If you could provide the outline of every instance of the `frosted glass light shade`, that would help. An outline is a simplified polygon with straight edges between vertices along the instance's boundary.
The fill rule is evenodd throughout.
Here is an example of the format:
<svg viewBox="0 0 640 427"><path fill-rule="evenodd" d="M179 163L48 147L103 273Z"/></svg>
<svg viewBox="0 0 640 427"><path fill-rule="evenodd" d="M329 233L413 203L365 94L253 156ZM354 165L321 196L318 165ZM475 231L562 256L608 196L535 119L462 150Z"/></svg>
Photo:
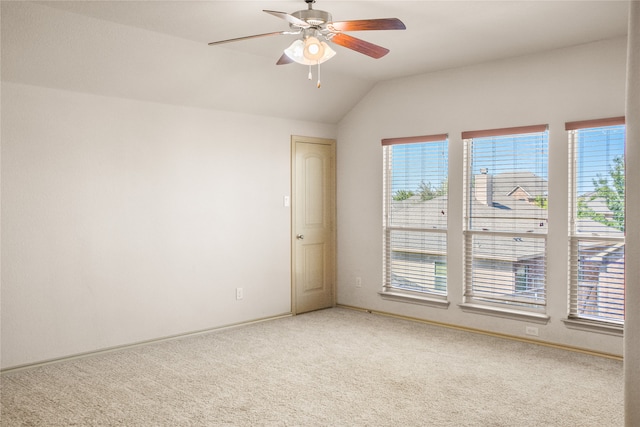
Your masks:
<svg viewBox="0 0 640 427"><path fill-rule="evenodd" d="M309 37L304 41L299 39L294 41L284 52L289 58L298 63L304 65L313 65L320 64L332 58L337 53L324 41L320 42L316 37Z"/></svg>
<svg viewBox="0 0 640 427"><path fill-rule="evenodd" d="M309 37L305 39L304 46L303 54L305 58L310 60L317 61L323 56L324 52L324 46L322 46L319 40L315 37Z"/></svg>

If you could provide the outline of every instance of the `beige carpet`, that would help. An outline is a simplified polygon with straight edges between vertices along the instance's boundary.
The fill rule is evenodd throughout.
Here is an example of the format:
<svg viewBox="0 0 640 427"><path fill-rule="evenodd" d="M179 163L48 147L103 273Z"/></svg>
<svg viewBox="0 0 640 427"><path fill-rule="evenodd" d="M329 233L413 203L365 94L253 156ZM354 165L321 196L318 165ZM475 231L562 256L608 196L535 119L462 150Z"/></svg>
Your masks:
<svg viewBox="0 0 640 427"><path fill-rule="evenodd" d="M528 426L623 426L622 362L614 360L340 308L336 308L165 342L4 374L1 378L1 426Z"/></svg>

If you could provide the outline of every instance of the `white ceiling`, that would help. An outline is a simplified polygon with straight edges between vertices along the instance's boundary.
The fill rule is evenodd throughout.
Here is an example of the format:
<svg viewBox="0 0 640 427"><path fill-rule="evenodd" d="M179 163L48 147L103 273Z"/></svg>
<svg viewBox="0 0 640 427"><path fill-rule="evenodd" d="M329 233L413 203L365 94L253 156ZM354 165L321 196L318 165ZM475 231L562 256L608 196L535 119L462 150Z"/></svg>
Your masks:
<svg viewBox="0 0 640 427"><path fill-rule="evenodd" d="M331 12L335 21L344 20L395 17L401 19L408 29L402 31L371 31L352 33L356 37L381 45L392 50L387 56L377 60L339 46L334 47L338 54L322 66L323 87L319 89L306 80L307 69L297 64L275 66L276 61L295 36L276 36L207 47L207 42L288 29L288 23L261 11L266 9L290 12L307 8L303 0L271 1L228 1L62 1L38 2L37 7L54 11L40 20L56 20L60 13L85 15L95 22L108 21L156 35L160 39L177 38L198 47L191 54L224 62L224 74L210 75L194 73L192 85L202 88L217 84L216 94L224 89L225 79L231 84L238 84L233 75L245 75L244 84L236 89L238 106L205 101L206 89L198 101L182 93L150 100L213 108L243 109L241 104L251 103L248 112L288 117L336 123L376 82L401 77L571 46L626 35L628 1L344 1L318 0L314 8ZM56 77L55 57L49 58L50 76L38 76L26 66L38 66L37 57L47 56L36 37L17 33L32 25L51 44L46 24L34 23L34 13L18 13L18 6L6 7L3 1L3 78L28 83L59 86L68 89L120 96L116 86L126 87L132 97L148 98L151 92L143 94L132 77L108 84L106 76L89 83L86 76L68 77L73 71L61 65ZM102 27L89 25L73 38L76 44L88 39L100 44L99 34L91 34L91 28ZM310 96L314 97L314 115L300 113L300 108L290 106ZM188 49L181 48L175 59L195 67L204 66L186 59ZM17 58L30 52L35 58L29 63ZM150 71L142 68L129 74L146 74ZM265 76L253 85L251 79L256 75ZM172 55L171 50L152 54L165 56ZM171 76L167 75L161 77L166 87ZM20 25L11 26L12 20L21 20ZM151 52L139 52L143 56L150 56ZM252 92L253 96L241 95L246 91Z"/></svg>

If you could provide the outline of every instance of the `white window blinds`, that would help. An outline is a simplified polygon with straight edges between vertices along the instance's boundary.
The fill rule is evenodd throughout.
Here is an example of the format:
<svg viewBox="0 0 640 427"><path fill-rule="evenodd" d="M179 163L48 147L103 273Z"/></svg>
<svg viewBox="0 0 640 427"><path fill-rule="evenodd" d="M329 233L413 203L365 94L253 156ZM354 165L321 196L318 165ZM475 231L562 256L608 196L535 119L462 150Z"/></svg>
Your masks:
<svg viewBox="0 0 640 427"><path fill-rule="evenodd" d="M567 123L566 128L569 133L570 233L569 284L569 318L617 324L622 324L624 320L624 277L625 183L624 160L625 132L624 116L619 118Z"/></svg>
<svg viewBox="0 0 640 427"><path fill-rule="evenodd" d="M543 310L546 303L546 242L548 210L547 192L548 186L548 134L546 125L533 126L482 131L464 132L465 160L465 302Z"/></svg>
<svg viewBox="0 0 640 427"><path fill-rule="evenodd" d="M388 139L382 140L384 161L384 190L383 194L384 218L384 229L383 233L384 245L384 282L383 291L403 293L407 295L414 293L445 297L447 292L447 248L448 158L448 145L447 134L426 136Z"/></svg>

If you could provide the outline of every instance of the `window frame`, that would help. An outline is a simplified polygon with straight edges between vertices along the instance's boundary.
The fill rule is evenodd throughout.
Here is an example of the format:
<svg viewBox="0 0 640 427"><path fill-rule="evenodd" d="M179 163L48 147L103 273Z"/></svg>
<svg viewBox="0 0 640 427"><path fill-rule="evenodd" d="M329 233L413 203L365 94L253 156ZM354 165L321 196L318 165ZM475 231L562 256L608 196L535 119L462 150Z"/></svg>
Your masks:
<svg viewBox="0 0 640 427"><path fill-rule="evenodd" d="M391 225L391 206L393 198L392 182L393 178L392 169L392 151L394 145L441 143L445 143L445 155L448 163L449 138L447 134L430 135L383 139L381 143L383 148L383 280L382 289L378 294L384 299L422 304L440 308L447 308L449 304L446 283L447 275L444 276L445 284L445 289L436 290L436 287L442 288L442 277L436 275L438 264L444 264L446 270L447 262L447 227L434 228L411 226L399 226ZM439 255L441 259L433 259L433 270L434 290L403 288L394 285L392 279L394 269L392 263L394 259L394 252L391 246L392 232L401 232L416 233L435 236L439 239L444 239L444 249ZM418 251L414 255L429 258L429 254L422 254ZM448 179L448 167L443 175ZM447 207L446 212L448 212L448 192L447 195Z"/></svg>
<svg viewBox="0 0 640 427"><path fill-rule="evenodd" d="M547 257L547 232L523 233L516 229L505 231L495 231L476 229L472 226L471 200L475 185L471 168L474 161L472 152L474 139L493 137L523 136L529 134L541 134L546 152L546 166L548 170L548 148L549 138L548 125L538 125L465 132L462 133L464 148L464 217L463 233L464 237L464 260L463 267L464 289L463 302L459 305L463 310L477 313L488 314L540 323L548 323L549 317L546 313L546 289L547 275L546 271ZM474 268L476 262L482 262L481 258L474 257L474 250L475 240L484 238L512 239L519 242L526 240L532 242L536 245L542 244L544 257L542 279L543 285L544 299L541 304L538 297L521 299L516 294L516 262L510 263L513 274L513 297L500 298L496 295L492 298L482 297L482 293L474 287L474 276L479 270ZM491 263L488 258L484 263ZM485 186L494 185L487 182ZM528 300L536 301L535 305ZM494 260L494 264L500 260Z"/></svg>
<svg viewBox="0 0 640 427"><path fill-rule="evenodd" d="M596 275L598 280L588 280L595 283L596 289L590 294L596 297L597 301L591 302L583 299L589 297L584 295L584 286L579 285L586 276L594 276L582 267L585 256L580 249L581 243L591 243L595 248L599 245L610 247L612 252L622 248L622 280L624 285L624 236L597 236L577 229L579 215L578 174L577 168L579 148L578 133L582 130L625 126L625 116L611 118L570 122L565 124L568 140L568 149L569 213L568 217L569 225L568 248L569 252L568 271L568 308L567 317L564 321L567 327L583 330L600 332L615 335L622 335L624 326L624 287L622 293L622 320L607 319L603 316L591 315L585 313L599 311L599 301L602 297L600 289L602 266L598 267ZM621 158L624 165L624 146ZM580 312L581 302L583 307L582 313ZM622 144L626 144L626 136Z"/></svg>

